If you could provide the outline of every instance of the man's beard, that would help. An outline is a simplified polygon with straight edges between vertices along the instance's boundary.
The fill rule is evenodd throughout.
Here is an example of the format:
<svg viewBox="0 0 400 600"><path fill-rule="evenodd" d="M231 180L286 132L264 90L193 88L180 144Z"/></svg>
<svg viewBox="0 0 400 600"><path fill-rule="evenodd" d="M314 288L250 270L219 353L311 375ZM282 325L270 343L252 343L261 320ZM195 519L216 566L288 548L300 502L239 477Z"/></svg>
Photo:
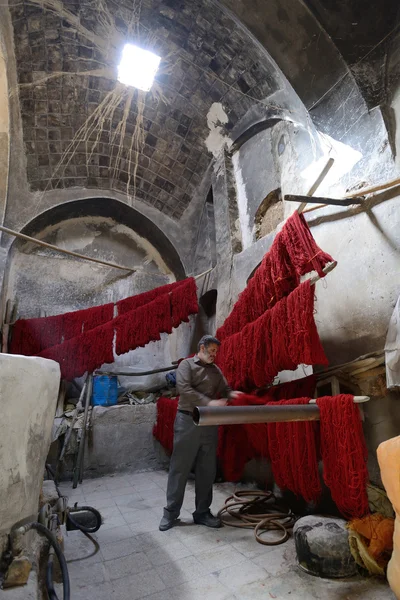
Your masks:
<svg viewBox="0 0 400 600"><path fill-rule="evenodd" d="M211 356L207 350L205 350L204 353L206 362L210 364L214 363L215 359L215 357Z"/></svg>

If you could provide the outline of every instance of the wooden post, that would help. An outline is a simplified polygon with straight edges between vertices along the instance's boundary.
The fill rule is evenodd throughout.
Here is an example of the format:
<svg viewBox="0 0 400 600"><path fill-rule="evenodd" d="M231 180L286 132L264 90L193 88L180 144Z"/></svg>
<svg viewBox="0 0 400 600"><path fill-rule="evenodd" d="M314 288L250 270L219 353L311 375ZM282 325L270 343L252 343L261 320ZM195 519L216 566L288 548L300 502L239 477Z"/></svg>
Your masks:
<svg viewBox="0 0 400 600"><path fill-rule="evenodd" d="M334 163L334 159L330 157L325 166L318 177L314 183L311 187L306 195L310 197L312 196L325 178ZM302 213L308 202L304 202L300 204L297 210L298 214Z"/></svg>
<svg viewBox="0 0 400 600"><path fill-rule="evenodd" d="M8 341L10 328L11 316L13 311L12 308L12 304L9 298L6 303L6 307L2 327L2 352L7 354L8 350Z"/></svg>

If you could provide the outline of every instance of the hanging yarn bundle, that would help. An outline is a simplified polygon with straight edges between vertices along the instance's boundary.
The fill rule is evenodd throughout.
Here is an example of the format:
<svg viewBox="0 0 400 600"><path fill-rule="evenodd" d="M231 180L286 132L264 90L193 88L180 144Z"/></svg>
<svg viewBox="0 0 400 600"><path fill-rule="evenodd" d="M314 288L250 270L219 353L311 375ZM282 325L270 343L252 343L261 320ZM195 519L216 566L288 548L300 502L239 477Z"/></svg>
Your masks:
<svg viewBox="0 0 400 600"><path fill-rule="evenodd" d="M123 314L115 319L116 341L116 354L119 355L123 354L138 347L142 347L151 341L159 341L161 333L171 333L172 329L171 316L171 308L170 295L166 293L147 304Z"/></svg>
<svg viewBox="0 0 400 600"><path fill-rule="evenodd" d="M268 423L268 447L274 478L278 486L283 490L289 490L298 496L303 497L306 501L316 503L321 495L321 485L318 470L318 461L316 437L318 426L314 421L302 422ZM282 405L300 405L309 403L309 397L282 401L267 404Z"/></svg>
<svg viewBox="0 0 400 600"><path fill-rule="evenodd" d="M116 303L118 315L121 315L141 307L153 301L158 297L167 293L171 293L178 289L182 285L186 286L190 284L191 288L196 290L196 284L194 278L189 278L184 280L175 282L171 284L167 284L146 292L120 300Z"/></svg>
<svg viewBox="0 0 400 600"><path fill-rule="evenodd" d="M256 388L264 387L272 382L277 373L284 370L295 370L299 364L329 364L320 341L314 320L314 291L308 280L298 286L289 296L281 299L272 309L268 310L254 322L247 325L238 333L230 336L223 340L217 361L232 388L247 391Z"/></svg>
<svg viewBox="0 0 400 600"><path fill-rule="evenodd" d="M114 307L114 303L107 303L109 304L100 305L95 307L73 312L65 313L62 315L62 341L66 341L81 334L108 322L113 319Z"/></svg>
<svg viewBox="0 0 400 600"><path fill-rule="evenodd" d="M328 254L322 251L315 242L304 216L295 211L287 221L281 231L281 235L291 261L299 275L304 275L314 270L318 273L320 277L324 277L323 268L328 263L333 262L333 258Z"/></svg>
<svg viewBox="0 0 400 600"><path fill-rule="evenodd" d="M56 361L60 364L61 374L62 378L68 380L82 376L86 371L91 372L98 368L105 363L111 363L114 361L113 352L113 343L114 331L113 320L63 343L44 350L38 356Z"/></svg>
<svg viewBox="0 0 400 600"><path fill-rule="evenodd" d="M121 314L113 320L113 304L96 307L96 314L80 322L82 333L66 341L36 353L39 356L55 360L60 364L62 377L68 380L82 375L87 371L91 372L105 363L114 363L113 347L114 331L116 335L116 354L122 354L153 341L159 340L162 333L171 333L173 327L177 327L183 321L187 322L190 315L198 311L197 296L197 289L194 279L190 278L179 283L179 298L177 288L171 288L165 293L166 286L159 288L165 292L160 295L155 293L152 301L142 305L135 309ZM67 315L70 324L68 332L74 331L75 321L71 316ZM97 321L112 317L106 323L90 329Z"/></svg>
<svg viewBox="0 0 400 600"><path fill-rule="evenodd" d="M254 458L269 459L268 440L268 423L258 423L254 424L232 425L219 426L219 446L218 455L225 479L229 481L237 481L241 479L246 462ZM242 394L229 402L234 406L242 406L263 405L271 403L275 400L287 399L298 396L304 396L311 397L314 393L316 382L315 375L311 376L269 388L268 393L260 397Z"/></svg>
<svg viewBox="0 0 400 600"><path fill-rule="evenodd" d="M217 331L217 338L221 341L239 331L247 324L254 321L283 298L287 296L299 285L300 276L310 272L316 270L321 278L325 275L322 269L326 264L333 262L333 258L318 247L313 238L304 216L295 212L285 223L282 229L276 236L271 247L245 289L239 296L230 314L222 325Z"/></svg>
<svg viewBox="0 0 400 600"><path fill-rule="evenodd" d="M323 474L324 480L331 492L333 500L344 517L348 519L365 516L369 511L367 492L368 473L367 466L367 450L365 442L359 408L353 401L353 396L343 394L333 397L322 397L317 399L320 413L321 451L323 463Z"/></svg>
<svg viewBox="0 0 400 600"><path fill-rule="evenodd" d="M30 319L21 319L17 321L13 327L13 333L10 348L10 352L14 354L23 354L29 356L36 355L44 350L62 343L109 321L113 318L113 314L114 306L112 302L108 304L102 305L82 310L65 313L60 315Z"/></svg>
<svg viewBox="0 0 400 600"><path fill-rule="evenodd" d="M116 354L120 355L150 342L159 340L161 333L171 333L173 327L178 327L181 322L187 322L190 315L198 312L196 284L192 277L184 281L176 288L157 296L150 302L128 312L123 313L115 319L116 339ZM166 290L164 285L160 290Z"/></svg>
<svg viewBox="0 0 400 600"><path fill-rule="evenodd" d="M156 422L153 428L153 435L160 443L169 454L172 454L174 434L174 423L176 415L179 398L172 398L160 397L157 402L157 415Z"/></svg>
<svg viewBox="0 0 400 600"><path fill-rule="evenodd" d="M188 278L182 282L170 292L171 302L172 327L177 328L181 322L189 322L189 315L197 314L198 310L197 289L196 283L194 278Z"/></svg>

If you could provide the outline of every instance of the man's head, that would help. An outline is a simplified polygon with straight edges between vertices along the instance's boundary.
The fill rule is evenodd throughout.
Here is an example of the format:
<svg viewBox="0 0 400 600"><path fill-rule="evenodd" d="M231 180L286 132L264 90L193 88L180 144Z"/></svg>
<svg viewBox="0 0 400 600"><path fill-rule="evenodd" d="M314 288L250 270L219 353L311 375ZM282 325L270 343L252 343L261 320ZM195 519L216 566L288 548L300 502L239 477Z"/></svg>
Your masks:
<svg viewBox="0 0 400 600"><path fill-rule="evenodd" d="M198 344L198 355L202 362L210 364L214 363L220 343L220 341L214 337L209 335L204 335L200 340Z"/></svg>

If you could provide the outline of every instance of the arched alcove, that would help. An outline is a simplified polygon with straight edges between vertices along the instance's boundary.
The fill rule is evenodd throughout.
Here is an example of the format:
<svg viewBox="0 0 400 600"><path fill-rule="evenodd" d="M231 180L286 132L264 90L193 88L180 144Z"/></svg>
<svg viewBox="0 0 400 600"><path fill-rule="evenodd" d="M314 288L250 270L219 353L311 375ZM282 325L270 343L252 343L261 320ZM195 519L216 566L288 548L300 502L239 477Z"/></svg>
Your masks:
<svg viewBox="0 0 400 600"><path fill-rule="evenodd" d="M274 231L280 222L281 223L284 219L284 207L280 188L279 188L272 191L266 196L257 209L255 216L255 234L257 240Z"/></svg>

